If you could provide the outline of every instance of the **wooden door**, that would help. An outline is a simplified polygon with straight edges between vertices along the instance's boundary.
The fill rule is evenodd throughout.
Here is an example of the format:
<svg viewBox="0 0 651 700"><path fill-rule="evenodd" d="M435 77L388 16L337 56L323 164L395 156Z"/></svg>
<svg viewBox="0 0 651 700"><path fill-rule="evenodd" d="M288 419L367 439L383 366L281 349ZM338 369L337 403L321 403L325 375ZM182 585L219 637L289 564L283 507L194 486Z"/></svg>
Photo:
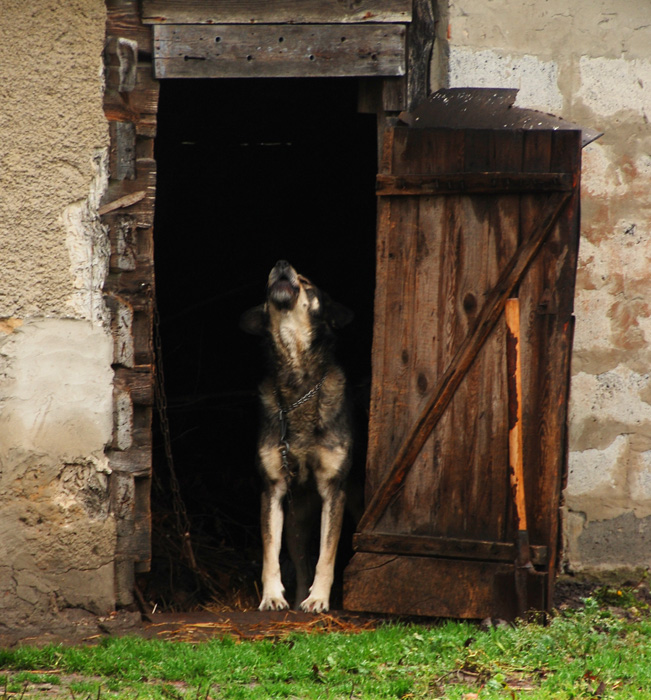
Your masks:
<svg viewBox="0 0 651 700"><path fill-rule="evenodd" d="M566 461L566 421L575 270L577 258L581 135L579 131L464 130L397 127L387 131L378 184L379 204L373 369L366 485L366 509L355 536L355 553L345 573L344 605L347 609L405 614L478 618L515 616L515 529L508 461L507 373L504 308L507 297L518 295L521 307L525 492L534 571L528 577L529 607L546 610L551 603L550 593L559 555L559 508Z"/></svg>

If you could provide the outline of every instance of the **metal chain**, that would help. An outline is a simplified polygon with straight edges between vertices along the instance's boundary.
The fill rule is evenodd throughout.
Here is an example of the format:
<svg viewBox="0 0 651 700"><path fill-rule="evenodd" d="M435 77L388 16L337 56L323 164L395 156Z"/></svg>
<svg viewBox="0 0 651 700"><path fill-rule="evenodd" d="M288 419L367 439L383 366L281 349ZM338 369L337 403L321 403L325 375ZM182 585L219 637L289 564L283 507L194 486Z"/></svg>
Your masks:
<svg viewBox="0 0 651 700"><path fill-rule="evenodd" d="M318 383L302 397L285 409L281 407L278 390L274 389L274 395L279 408L282 412L286 414L294 410L294 409L307 402L319 392L324 382L327 377L328 373L326 372Z"/></svg>
<svg viewBox="0 0 651 700"><path fill-rule="evenodd" d="M327 371L318 383L303 396L289 406L285 410L281 405L278 391L274 388L274 395L279 411L279 420L280 436L278 449L280 453L281 459L282 469L288 473L291 478L296 475L290 470L289 457L290 446L286 438L288 425L287 418L287 414L308 401L316 395L320 390L327 376Z"/></svg>
<svg viewBox="0 0 651 700"><path fill-rule="evenodd" d="M153 300L153 333L155 368L154 390L156 407L163 440L165 456L169 474L170 488L172 495L172 503L176 520L177 529L182 541L182 548L192 569L198 571L190 534L190 522L184 502L181 495L179 483L174 464L168 416L167 401L164 386L164 376L162 346L162 342L160 330L160 317L155 296Z"/></svg>

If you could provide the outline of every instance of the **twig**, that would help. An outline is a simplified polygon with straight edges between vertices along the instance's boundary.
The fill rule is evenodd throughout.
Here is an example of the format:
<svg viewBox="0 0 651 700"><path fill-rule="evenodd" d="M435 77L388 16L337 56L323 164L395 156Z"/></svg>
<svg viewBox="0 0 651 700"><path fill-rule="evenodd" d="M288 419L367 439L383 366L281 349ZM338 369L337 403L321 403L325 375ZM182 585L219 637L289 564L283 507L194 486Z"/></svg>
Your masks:
<svg viewBox="0 0 651 700"><path fill-rule="evenodd" d="M141 191L129 194L128 194L102 206L98 210L98 214L101 216L111 212L117 209L128 207L133 205L139 202L146 197L147 193L146 191Z"/></svg>

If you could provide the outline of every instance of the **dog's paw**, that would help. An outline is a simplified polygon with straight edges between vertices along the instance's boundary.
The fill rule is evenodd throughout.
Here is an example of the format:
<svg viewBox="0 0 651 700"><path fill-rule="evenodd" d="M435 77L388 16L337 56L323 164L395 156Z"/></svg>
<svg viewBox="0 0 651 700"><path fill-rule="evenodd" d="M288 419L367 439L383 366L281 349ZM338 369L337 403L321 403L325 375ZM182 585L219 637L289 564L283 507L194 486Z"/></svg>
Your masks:
<svg viewBox="0 0 651 700"><path fill-rule="evenodd" d="M329 611L329 598L327 597L323 598L311 595L301 603L300 607L304 612L317 613L324 613Z"/></svg>
<svg viewBox="0 0 651 700"><path fill-rule="evenodd" d="M273 596L264 597L258 608L261 611L267 611L284 610L289 609L289 605L283 595L272 597Z"/></svg>

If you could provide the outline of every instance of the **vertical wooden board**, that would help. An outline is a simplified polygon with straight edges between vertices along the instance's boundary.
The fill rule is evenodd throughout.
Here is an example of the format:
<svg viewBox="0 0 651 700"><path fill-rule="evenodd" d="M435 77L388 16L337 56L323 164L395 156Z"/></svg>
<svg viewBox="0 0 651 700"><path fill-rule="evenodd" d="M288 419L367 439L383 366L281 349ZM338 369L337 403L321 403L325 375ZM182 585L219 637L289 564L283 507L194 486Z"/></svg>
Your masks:
<svg viewBox="0 0 651 700"><path fill-rule="evenodd" d="M520 297L523 302L523 359L525 363L523 382L525 401L525 482L530 516L528 520L532 542L547 545L549 553L550 591L558 560L559 516L560 494L566 461L566 433L567 405L573 322L572 311L578 239L578 188L536 259L532 264L520 289ZM539 134L536 142L527 144L525 166L531 170L548 170L556 172L572 172L578 177L578 160L580 156L580 141L574 132ZM527 197L526 210L529 221L533 222L545 200L545 195Z"/></svg>
<svg viewBox="0 0 651 700"><path fill-rule="evenodd" d="M485 130L468 130L465 134L464 163L464 170L471 173L480 172L488 172L490 159L489 156L490 145L489 140L489 133Z"/></svg>
<svg viewBox="0 0 651 700"><path fill-rule="evenodd" d="M406 389L408 400L403 417L406 432L421 412L438 380L438 374L434 365L434 352L436 341L438 311L437 307L439 274L439 261L441 253L441 232L442 198L424 197L415 197L410 205L417 208L416 226L411 235L412 241L411 251L406 263L413 269L409 303L411 307L409 324L406 328L400 355L407 364ZM383 530L420 533L430 532L430 520L437 491L436 487L438 474L435 468L433 451L434 442L430 439L421 451L414 464L399 496L390 507L381 524Z"/></svg>
<svg viewBox="0 0 651 700"><path fill-rule="evenodd" d="M548 534L545 527L541 527L538 514L553 507L548 495L541 489L540 476L545 467L540 448L542 413L549 408L541 389L541 380L550 369L541 364L541 351L548 338L543 327L545 320L540 311L552 311L552 299L555 294L554 280L549 280L546 263L548 242L531 265L518 291L521 311L521 341L523 404L523 454L525 478L524 488L531 542L547 542ZM529 172L546 172L550 170L552 137L550 132L531 131L523 134L523 170ZM522 195L521 214L521 236L525 238L535 225L547 195L533 193ZM544 298L550 298L549 308L543 309ZM549 241L557 237L556 230L549 234Z"/></svg>
<svg viewBox="0 0 651 700"><path fill-rule="evenodd" d="M554 266L558 274L558 315L556 319L556 330L557 346L549 353L562 359L556 366L555 386L550 388L550 393L558 392L556 405L550 405L550 421L555 423L553 431L546 434L542 447L543 454L552 451L555 459L550 479L549 490L557 505L549 515L549 570L548 593L549 601L553 599L553 584L560 556L560 515L561 491L566 477L568 444L567 428L567 414L569 394L571 356L574 326L574 293L579 242L580 222L580 180L582 147L580 132L565 132L553 134L551 168L561 168L560 163L565 162L572 172L575 186L573 195L566 209L561 215L558 226L562 239L566 244L566 254L557 254L554 260Z"/></svg>
<svg viewBox="0 0 651 700"><path fill-rule="evenodd" d="M507 130L501 131L493 130L488 133L488 145L489 171L509 172L516 173L521 171L522 165L523 131L513 130Z"/></svg>
<svg viewBox="0 0 651 700"><path fill-rule="evenodd" d="M376 282L374 300L374 313L371 366L371 388L370 397L366 468L365 473L365 500L366 504L382 478L378 464L379 454L379 444L385 428L380 420L384 410L384 392L380 390L382 383L384 360L386 352L387 336L386 329L387 317L386 313L388 301L390 278L388 277L390 216L391 214L390 199L378 199L376 247ZM392 132L386 131L384 146L385 153Z"/></svg>
<svg viewBox="0 0 651 700"><path fill-rule="evenodd" d="M463 171L465 138L463 131L454 130L414 129L406 127L397 127L392 130L394 132L390 164L387 172L394 175L415 174L426 173L432 175L443 173L458 172Z"/></svg>
<svg viewBox="0 0 651 700"><path fill-rule="evenodd" d="M151 567L151 558L152 554L151 545L151 475L134 478L134 512L135 516L133 544L135 559L135 571L139 573L148 572Z"/></svg>
<svg viewBox="0 0 651 700"><path fill-rule="evenodd" d="M503 330L498 326L486 343L459 387L435 433L438 449L444 464L440 484L440 510L437 534L461 537L502 537L503 531L506 473L505 469L506 411L505 374L502 358ZM464 337L471 331L486 294L496 282L503 263L498 245L495 222L491 217L478 217L469 197L447 197L446 204L450 209L454 204L457 239L451 247L458 254L454 265L443 263L449 282L443 285L441 292L449 304L448 317L441 319L441 334L446 368ZM501 222L508 229L511 222Z"/></svg>
<svg viewBox="0 0 651 700"><path fill-rule="evenodd" d="M378 257L378 283L376 301L376 318L379 313L383 316L382 326L383 340L381 349L374 345L373 352L373 369L369 443L367 466L367 495L372 493L387 469L410 423L408 390L409 372L409 335L413 311L414 270L410 260L417 241L413 233L417 226L418 211L412 198L393 198L381 202L378 234L383 246L383 255Z"/></svg>
<svg viewBox="0 0 651 700"><path fill-rule="evenodd" d="M539 263L544 269L546 289L552 285L555 291L551 313L539 313L541 329L540 366L545 369L538 381L538 390L542 406L538 427L542 471L536 475L538 490L547 497L550 507L537 511L532 525L548 535L551 565L556 563L559 517L560 491L566 465L566 430L568 387L573 325L572 312L579 234L578 215L579 197L578 188L562 214L552 235L541 255ZM556 168L573 168L578 181L580 150L580 140L577 132L566 132L561 136L553 135L551 167Z"/></svg>

